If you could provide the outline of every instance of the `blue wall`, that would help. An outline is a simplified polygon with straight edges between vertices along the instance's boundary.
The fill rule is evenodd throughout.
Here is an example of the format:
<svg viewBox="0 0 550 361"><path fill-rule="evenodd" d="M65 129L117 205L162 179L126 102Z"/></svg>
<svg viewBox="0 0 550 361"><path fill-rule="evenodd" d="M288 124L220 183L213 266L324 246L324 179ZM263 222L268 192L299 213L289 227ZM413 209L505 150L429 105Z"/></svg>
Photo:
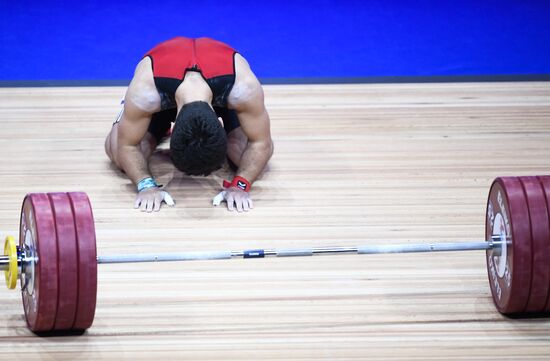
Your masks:
<svg viewBox="0 0 550 361"><path fill-rule="evenodd" d="M509 1L505 0L447 1L428 0L408 1L327 1L219 1L199 0L190 2L173 0L157 1L52 1L0 0L0 80L65 80L130 79L137 62L146 51L160 41L179 35L192 37L209 36L227 42L241 52L250 62L256 73L263 78L480 75L525 74L550 74L550 1Z"/></svg>

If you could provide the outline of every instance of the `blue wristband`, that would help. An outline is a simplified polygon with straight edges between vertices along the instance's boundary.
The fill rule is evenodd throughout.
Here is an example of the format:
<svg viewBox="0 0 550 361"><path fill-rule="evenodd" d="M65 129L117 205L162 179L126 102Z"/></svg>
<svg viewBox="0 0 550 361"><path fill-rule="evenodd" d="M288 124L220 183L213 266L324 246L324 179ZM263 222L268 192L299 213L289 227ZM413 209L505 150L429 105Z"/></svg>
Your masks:
<svg viewBox="0 0 550 361"><path fill-rule="evenodd" d="M142 179L139 183L138 181L137 188L138 192L141 192L142 190L154 187L159 187L159 186L153 178L150 177Z"/></svg>

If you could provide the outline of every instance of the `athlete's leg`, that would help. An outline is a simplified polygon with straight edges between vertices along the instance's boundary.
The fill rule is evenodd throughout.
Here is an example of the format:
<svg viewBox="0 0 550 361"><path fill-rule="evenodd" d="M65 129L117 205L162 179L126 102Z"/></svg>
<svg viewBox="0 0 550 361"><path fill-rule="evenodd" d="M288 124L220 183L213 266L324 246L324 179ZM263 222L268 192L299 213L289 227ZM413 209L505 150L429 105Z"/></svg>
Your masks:
<svg viewBox="0 0 550 361"><path fill-rule="evenodd" d="M171 124L174 121L176 112L175 109L170 109L153 114L148 131L140 144L140 149L146 159L148 159L153 153L160 142L169 135ZM114 164L120 168L116 155L117 154L118 144L117 140L118 134L119 123L122 119L123 113L122 111L113 125L105 141L105 152Z"/></svg>
<svg viewBox="0 0 550 361"><path fill-rule="evenodd" d="M238 168L240 164L242 156L248 143L248 139L240 127L238 127L230 132L227 136L228 147L227 152L228 159Z"/></svg>

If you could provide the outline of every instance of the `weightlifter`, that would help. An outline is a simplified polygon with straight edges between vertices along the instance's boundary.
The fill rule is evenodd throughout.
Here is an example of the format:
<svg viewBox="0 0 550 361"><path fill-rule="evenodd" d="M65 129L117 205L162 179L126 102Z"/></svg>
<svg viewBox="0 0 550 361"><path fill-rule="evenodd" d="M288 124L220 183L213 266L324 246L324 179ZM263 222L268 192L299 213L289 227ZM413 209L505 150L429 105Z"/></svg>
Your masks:
<svg viewBox="0 0 550 361"><path fill-rule="evenodd" d="M159 44L149 51L137 65L134 75L124 97L122 110L105 141L105 150L110 159L123 171L138 188L134 207L149 212L159 210L162 202L173 205L172 197L157 184L151 173L148 160L160 142L170 137L170 156L176 168L188 175L208 175L222 166L226 160L236 172L233 181L224 185L226 189L221 195L226 202L229 210L246 211L254 207L249 192L253 183L265 167L273 152L273 145L270 133L270 120L264 104L264 95L262 87L244 57L224 43L208 38L196 38L177 37Z"/></svg>

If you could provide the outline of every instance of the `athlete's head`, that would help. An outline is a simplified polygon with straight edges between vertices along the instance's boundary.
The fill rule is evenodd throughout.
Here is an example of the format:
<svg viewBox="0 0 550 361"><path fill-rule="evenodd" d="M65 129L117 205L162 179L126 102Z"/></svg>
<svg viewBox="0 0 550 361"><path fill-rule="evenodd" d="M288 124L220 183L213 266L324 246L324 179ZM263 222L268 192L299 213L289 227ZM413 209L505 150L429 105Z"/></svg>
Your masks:
<svg viewBox="0 0 550 361"><path fill-rule="evenodd" d="M184 105L177 116L170 140L171 157L174 164L178 169L189 175L208 175L222 166L226 158L227 146L227 140L225 132L215 113L208 103L200 101L196 101Z"/></svg>

